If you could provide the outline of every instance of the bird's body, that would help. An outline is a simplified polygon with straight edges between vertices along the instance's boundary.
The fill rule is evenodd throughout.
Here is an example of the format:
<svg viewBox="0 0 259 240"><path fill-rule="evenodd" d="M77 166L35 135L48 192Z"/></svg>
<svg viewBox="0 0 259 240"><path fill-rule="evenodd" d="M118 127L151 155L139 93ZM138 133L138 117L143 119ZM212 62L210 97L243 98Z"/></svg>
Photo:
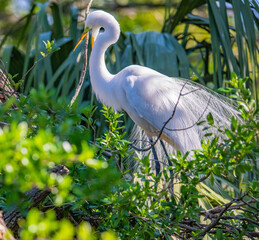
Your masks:
<svg viewBox="0 0 259 240"><path fill-rule="evenodd" d="M181 84L173 84L174 79L170 78L151 69L134 65L126 68L117 74L114 79L116 79L118 89L114 94L118 104L117 110L125 110L129 115L133 121L145 131L149 137L158 136L164 124L171 116L178 99L182 87ZM176 149L183 152L198 148L200 147L200 139L193 129L180 133L181 137L177 136L179 133L166 130L169 129L184 128L192 124L189 120L194 117L190 112L186 111L183 102L179 101L173 120L167 124L167 128L163 130L161 137L163 139Z"/></svg>
<svg viewBox="0 0 259 240"><path fill-rule="evenodd" d="M226 101L222 100L215 94L213 94L205 88L185 80L175 78L171 78L149 68L136 65L128 66L115 75L111 74L107 69L105 63L105 52L109 46L118 40L120 32L120 28L118 23L112 15L102 11L95 11L89 15L86 21L86 26L92 29L92 35L95 40L90 58L90 76L92 88L98 99L104 104L108 106L112 106L116 111L125 110L135 123L144 130L149 137L158 136L165 123L172 115L175 110L173 118L168 123L164 129L161 138L176 150L179 150L184 153L201 147L201 139L203 135L201 129L195 124L200 118L202 114L208 114L210 111L216 121L221 121L224 115L224 121L229 121L229 116L237 114ZM101 27L105 30L99 33ZM179 99L180 93L182 95Z"/></svg>

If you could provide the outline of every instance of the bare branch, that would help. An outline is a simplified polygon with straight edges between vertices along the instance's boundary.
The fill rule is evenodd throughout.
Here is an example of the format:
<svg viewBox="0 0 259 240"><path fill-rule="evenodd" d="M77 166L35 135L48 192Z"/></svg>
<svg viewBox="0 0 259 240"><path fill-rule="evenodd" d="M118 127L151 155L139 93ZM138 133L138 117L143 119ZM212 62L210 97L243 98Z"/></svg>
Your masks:
<svg viewBox="0 0 259 240"><path fill-rule="evenodd" d="M210 171L207 175L203 176L199 181L199 182L203 182L204 181L210 176L212 172Z"/></svg>
<svg viewBox="0 0 259 240"><path fill-rule="evenodd" d="M70 103L70 105L71 107L77 98L79 94L83 84L85 78L87 67L87 62L88 46L89 34L88 32L85 38L84 45L83 60L83 64L82 71L81 73L79 82L74 95ZM93 1L94 0L90 0L88 4L87 5L85 15L85 21L89 13L89 12L91 5Z"/></svg>
<svg viewBox="0 0 259 240"><path fill-rule="evenodd" d="M251 205L250 203L245 201L245 200L242 199L242 201L243 203L251 208L256 211L259 212L259 210ZM253 198L253 199L255 202L259 202L259 199L257 199ZM250 197L252 197L251 195Z"/></svg>
<svg viewBox="0 0 259 240"><path fill-rule="evenodd" d="M252 204L250 203L254 203L259 202L259 199L253 199L247 202L242 201L244 202L242 203L236 204L228 208L228 211L239 209L241 208L239 207L246 205L252 207L254 210L258 212L258 209L257 209L250 205ZM206 210L207 211L202 211L201 210L200 215L204 215L206 216L208 214L215 214L219 213L226 204L219 206L212 209Z"/></svg>
<svg viewBox="0 0 259 240"><path fill-rule="evenodd" d="M186 93L182 93L181 96L185 96L194 92L202 90L201 88L196 88L198 89L194 89Z"/></svg>
<svg viewBox="0 0 259 240"><path fill-rule="evenodd" d="M0 239L3 240L7 240L7 239L11 240L15 240L15 239L10 232L5 223L2 216L2 212L0 212Z"/></svg>
<svg viewBox="0 0 259 240"><path fill-rule="evenodd" d="M215 227L220 220L222 216L227 210L231 205L237 201L237 199L234 199L234 200L225 205L225 206L221 211L214 221L205 228L198 236L198 237L202 237L203 236L208 232L214 227Z"/></svg>
<svg viewBox="0 0 259 240"><path fill-rule="evenodd" d="M155 141L151 144L150 145L149 147L142 149L132 145L131 143L131 145L135 150L140 151L148 151L154 147L162 135L163 132L166 126L174 116L178 105L180 101L181 95L182 97L182 92L187 83L187 80L183 85L180 91L180 94L179 95L172 114L169 118L164 124L161 129Z"/></svg>
<svg viewBox="0 0 259 240"><path fill-rule="evenodd" d="M4 62L0 59L0 63L3 65L3 69L0 68L0 103L4 103L9 97L13 96L17 98L18 98L19 95L18 94L12 86L12 84L8 76L8 73L5 67L5 66Z"/></svg>
<svg viewBox="0 0 259 240"><path fill-rule="evenodd" d="M1 122L0 123L0 127L9 126L10 124L9 123Z"/></svg>
<svg viewBox="0 0 259 240"><path fill-rule="evenodd" d="M211 97L210 97L206 106L204 110L200 116L197 120L196 122L195 122L191 125L187 127L179 129L172 129L166 128L167 130L172 131L182 131L187 130L195 126L201 119L204 115L210 103L211 99Z"/></svg>
<svg viewBox="0 0 259 240"><path fill-rule="evenodd" d="M252 219L246 217L236 216L222 216L221 219L225 219L238 220L246 221L256 225L259 226L259 222Z"/></svg>

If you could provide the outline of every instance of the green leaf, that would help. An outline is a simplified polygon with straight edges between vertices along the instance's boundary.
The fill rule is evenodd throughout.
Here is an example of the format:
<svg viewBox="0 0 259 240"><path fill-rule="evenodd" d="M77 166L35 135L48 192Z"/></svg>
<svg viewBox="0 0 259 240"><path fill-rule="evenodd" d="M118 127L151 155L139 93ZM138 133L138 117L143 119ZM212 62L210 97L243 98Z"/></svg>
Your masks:
<svg viewBox="0 0 259 240"><path fill-rule="evenodd" d="M207 116L207 120L210 125L213 125L214 123L214 119L211 113L210 112Z"/></svg>
<svg viewBox="0 0 259 240"><path fill-rule="evenodd" d="M216 239L219 240L223 240L224 239L223 236L223 231L219 229L217 229L216 232Z"/></svg>
<svg viewBox="0 0 259 240"><path fill-rule="evenodd" d="M255 136L256 131L254 130L255 131L250 131L248 135L247 137L246 135L246 142L249 143Z"/></svg>
<svg viewBox="0 0 259 240"><path fill-rule="evenodd" d="M232 92L232 88L226 88L228 87L224 88L220 88L216 91L223 93L228 93Z"/></svg>
<svg viewBox="0 0 259 240"><path fill-rule="evenodd" d="M237 119L233 116L232 115L231 122L231 131L234 131L232 132L236 131L237 127Z"/></svg>
<svg viewBox="0 0 259 240"><path fill-rule="evenodd" d="M164 32L172 33L175 28L180 21L185 18L187 14L192 12L193 9L199 7L207 2L205 1L207 0L182 0L177 8L177 10L175 14L171 14L165 17L168 19L166 20L162 30Z"/></svg>
<svg viewBox="0 0 259 240"><path fill-rule="evenodd" d="M214 175L215 174L211 173L210 178L210 183L213 187L214 183L215 179L214 180Z"/></svg>
<svg viewBox="0 0 259 240"><path fill-rule="evenodd" d="M233 139L233 134L229 129L225 129L225 133L226 135L229 139Z"/></svg>
<svg viewBox="0 0 259 240"><path fill-rule="evenodd" d="M53 2L51 2L50 7L51 9L54 22L53 29L54 35L56 39L59 39L64 37L63 28L62 20L61 15L60 7L57 3Z"/></svg>

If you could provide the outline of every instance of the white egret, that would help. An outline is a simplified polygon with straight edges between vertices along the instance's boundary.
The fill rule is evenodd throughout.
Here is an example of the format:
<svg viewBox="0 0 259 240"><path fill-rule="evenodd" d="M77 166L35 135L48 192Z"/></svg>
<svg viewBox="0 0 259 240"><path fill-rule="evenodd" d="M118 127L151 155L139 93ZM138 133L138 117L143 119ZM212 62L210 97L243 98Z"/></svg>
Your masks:
<svg viewBox="0 0 259 240"><path fill-rule="evenodd" d="M237 111L231 107L229 103L224 99L206 88L185 79L172 78L146 67L135 65L129 66L114 75L107 70L105 62L105 52L110 45L116 43L120 34L120 29L119 24L113 16L103 11L98 10L90 13L85 22L86 29L79 42L81 41L89 30L92 30L92 37L94 41L89 64L92 88L98 99L104 104L112 107L118 111L122 110L126 111L133 121L145 132L145 136L156 137L162 132L160 138L166 141L172 149L179 150L183 153L196 149L201 148L201 140L204 134L201 128L196 123L206 116L210 111L213 115L215 122L227 126L230 124L230 116L234 115L237 116ZM140 136L140 130L135 134ZM105 30L100 32L100 27Z"/></svg>

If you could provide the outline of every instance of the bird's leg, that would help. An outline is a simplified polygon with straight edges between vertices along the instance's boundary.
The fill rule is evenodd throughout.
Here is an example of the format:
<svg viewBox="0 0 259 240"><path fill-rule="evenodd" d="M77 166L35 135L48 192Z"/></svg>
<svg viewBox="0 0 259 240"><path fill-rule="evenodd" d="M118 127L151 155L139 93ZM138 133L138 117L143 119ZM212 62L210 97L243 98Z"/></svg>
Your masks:
<svg viewBox="0 0 259 240"><path fill-rule="evenodd" d="M167 157L169 167L170 166L172 166L172 162L171 162L165 146L163 141L161 140L160 139L160 143L162 147L166 157ZM171 181L173 181L173 172L170 168L169 172L170 172ZM173 190L173 183L171 189L173 193L174 188Z"/></svg>
<svg viewBox="0 0 259 240"><path fill-rule="evenodd" d="M160 140L160 143L168 160L169 167L170 166L172 166L172 164L170 160L169 161L169 156L165 147L163 140Z"/></svg>
<svg viewBox="0 0 259 240"><path fill-rule="evenodd" d="M154 145L152 148L152 152L154 156L155 164L156 175L158 175L160 171L160 164L159 163L157 154ZM149 140L152 146L153 142L152 138L149 138Z"/></svg>
<svg viewBox="0 0 259 240"><path fill-rule="evenodd" d="M172 166L172 162L171 162L168 154L165 146L163 141L161 140L160 139L160 143L162 147L166 157L167 157L169 167L170 166ZM171 169L170 172L171 174Z"/></svg>

